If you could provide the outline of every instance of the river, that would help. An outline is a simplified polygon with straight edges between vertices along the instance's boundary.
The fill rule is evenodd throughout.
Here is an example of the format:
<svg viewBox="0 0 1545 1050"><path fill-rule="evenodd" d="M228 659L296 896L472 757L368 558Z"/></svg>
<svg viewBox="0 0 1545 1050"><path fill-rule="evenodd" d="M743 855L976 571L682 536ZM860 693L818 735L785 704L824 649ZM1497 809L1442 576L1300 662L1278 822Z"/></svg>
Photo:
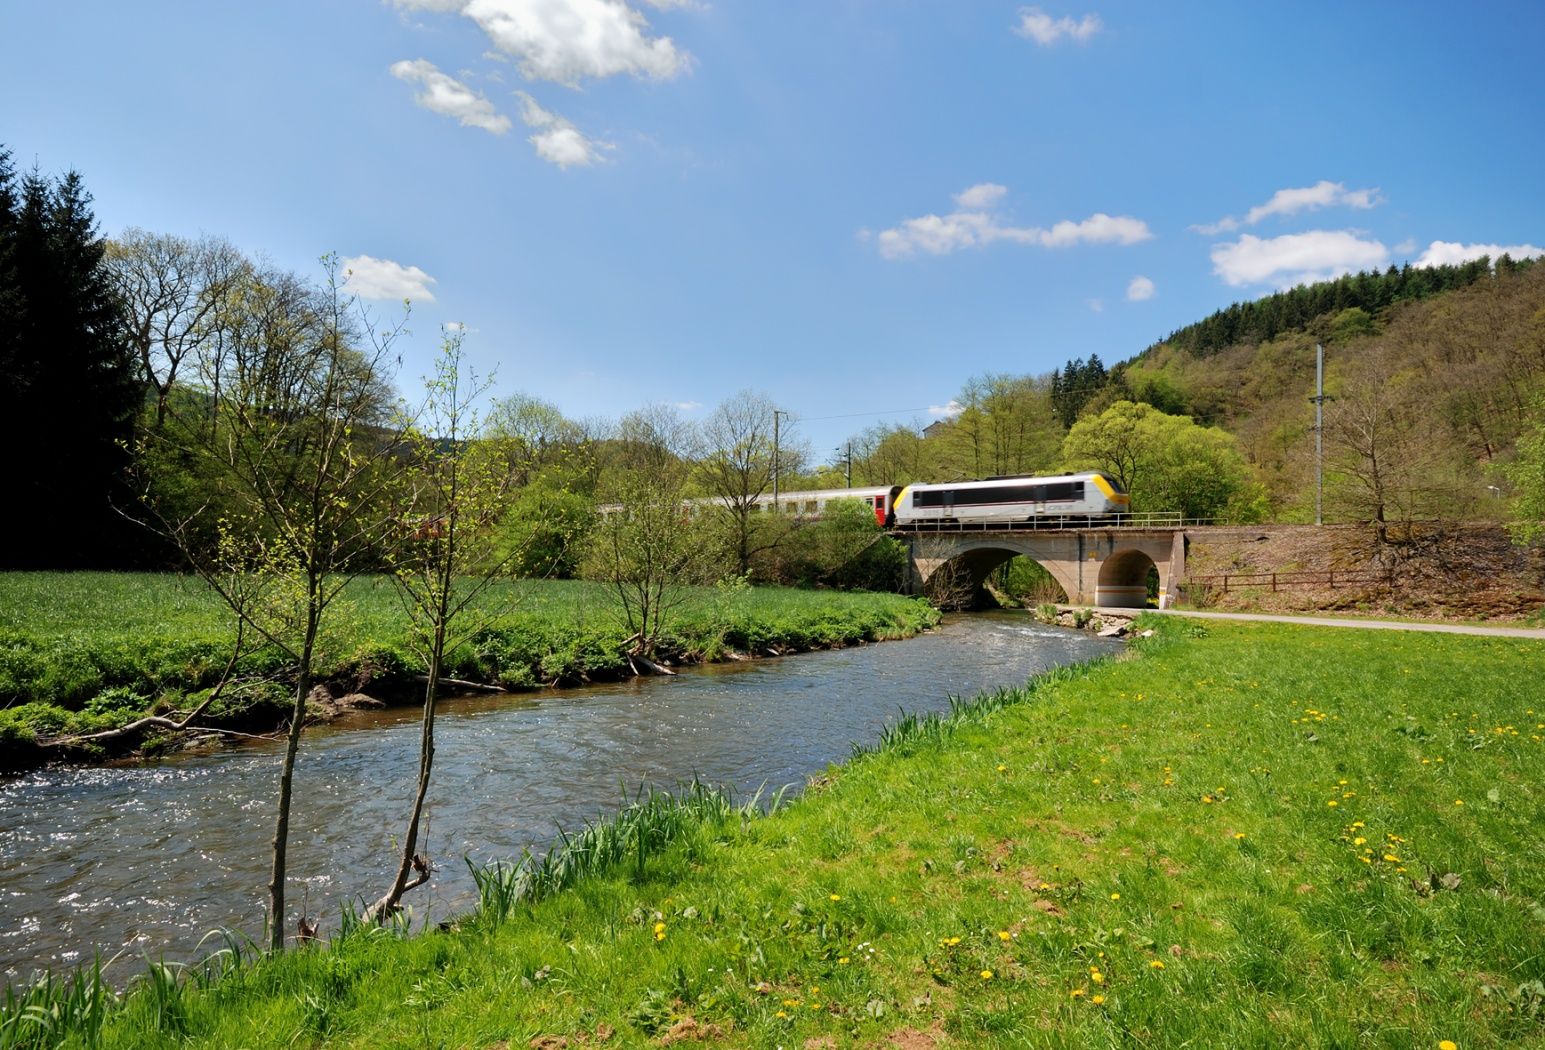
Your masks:
<svg viewBox="0 0 1545 1050"><path fill-rule="evenodd" d="M434 776L428 804L428 847L438 866L434 880L406 898L419 922L465 910L475 895L462 856L485 862L545 846L556 832L615 809L643 784L675 787L694 776L744 797L763 786L799 785L877 735L901 711L945 711L948 697L1019 683L1041 670L1114 650L1120 643L1038 624L1021 612L950 617L938 630L911 640L696 669L683 675L553 692L448 700L440 708ZM218 927L261 930L281 744L265 742L131 766L49 769L0 783L0 967L14 983L47 966L56 969L124 952L110 973L118 982L149 958L187 959L202 935ZM393 861L416 777L418 722L412 709L357 713L306 734L298 762L291 836L288 932L301 905L335 927L341 901L380 896Z"/></svg>

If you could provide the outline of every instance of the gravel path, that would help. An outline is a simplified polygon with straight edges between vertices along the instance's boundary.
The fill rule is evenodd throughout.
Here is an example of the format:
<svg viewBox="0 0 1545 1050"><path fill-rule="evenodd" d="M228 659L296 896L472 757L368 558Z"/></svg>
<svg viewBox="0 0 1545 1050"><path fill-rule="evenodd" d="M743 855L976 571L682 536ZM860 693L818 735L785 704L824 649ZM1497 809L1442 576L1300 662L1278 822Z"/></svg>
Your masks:
<svg viewBox="0 0 1545 1050"><path fill-rule="evenodd" d="M1454 624L1348 619L1343 618L1239 613L1207 612L1168 609L1163 614L1215 620L1257 621L1333 627L1384 630L1396 630L1545 640L1545 629Z"/></svg>

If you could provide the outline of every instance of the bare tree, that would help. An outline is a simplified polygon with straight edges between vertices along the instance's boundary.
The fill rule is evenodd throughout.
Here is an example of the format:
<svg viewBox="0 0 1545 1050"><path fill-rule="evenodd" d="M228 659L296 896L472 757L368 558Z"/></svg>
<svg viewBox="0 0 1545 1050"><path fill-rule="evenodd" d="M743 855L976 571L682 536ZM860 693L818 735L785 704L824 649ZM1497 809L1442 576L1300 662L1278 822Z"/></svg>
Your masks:
<svg viewBox="0 0 1545 1050"><path fill-rule="evenodd" d="M630 631L628 659L656 671L664 670L654 660L668 617L690 597L689 585L705 581L711 573L711 553L703 541L700 528L682 502L698 435L671 410L658 405L632 414L620 422L614 442L616 457L604 490L614 505L595 527L586 561L587 574L610 585Z"/></svg>
<svg viewBox="0 0 1545 1050"><path fill-rule="evenodd" d="M722 402L704 425L702 437L704 452L697 471L703 490L715 500L714 513L726 522L734 551L737 572L745 576L755 555L776 545L783 531L757 530L761 498L772 491L776 467L788 474L792 462L786 446L793 444L791 436L780 433L775 447L775 405L766 396L745 390Z"/></svg>
<svg viewBox="0 0 1545 1050"><path fill-rule="evenodd" d="M154 427L164 426L168 398L185 364L196 363L196 356L219 338L221 312L229 306L232 293L251 275L251 265L225 240L208 236L195 240L164 234L154 234L135 228L107 244L105 260L115 288L128 317L129 336L139 358L144 382L155 392Z"/></svg>

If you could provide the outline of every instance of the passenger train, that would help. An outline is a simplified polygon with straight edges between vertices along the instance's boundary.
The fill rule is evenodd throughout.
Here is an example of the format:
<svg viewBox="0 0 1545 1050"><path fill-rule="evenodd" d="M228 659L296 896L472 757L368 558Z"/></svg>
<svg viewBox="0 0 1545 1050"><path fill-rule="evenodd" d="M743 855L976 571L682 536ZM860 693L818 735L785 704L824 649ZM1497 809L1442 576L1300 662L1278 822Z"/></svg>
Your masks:
<svg viewBox="0 0 1545 1050"><path fill-rule="evenodd" d="M855 499L870 506L879 525L904 529L935 524L998 524L1075 519L1109 522L1130 513L1130 497L1113 477L1101 470L1050 476L1014 475L974 481L780 492L776 500L769 492L754 500L752 512L803 518L821 517L832 500ZM725 502L717 497L686 500L689 515Z"/></svg>

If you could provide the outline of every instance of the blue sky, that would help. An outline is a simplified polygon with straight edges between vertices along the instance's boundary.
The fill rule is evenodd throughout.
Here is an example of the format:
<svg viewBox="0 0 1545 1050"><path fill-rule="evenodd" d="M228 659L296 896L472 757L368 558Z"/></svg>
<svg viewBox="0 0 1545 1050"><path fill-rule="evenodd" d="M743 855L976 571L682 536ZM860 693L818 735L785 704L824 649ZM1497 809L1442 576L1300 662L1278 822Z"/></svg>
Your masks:
<svg viewBox="0 0 1545 1050"><path fill-rule="evenodd" d="M497 372L500 392L529 391L577 417L615 416L653 400L681 404L691 418L742 387L763 391L804 420L799 429L820 457L849 433L878 422L926 420L974 374L1044 372L1077 355L1123 360L1179 325L1298 280L1372 265L1463 257L1487 246L1545 246L1545 108L1537 77L1545 4L1007 4L982 0L279 0L264 3L83 2L0 6L0 138L22 167L83 172L104 230L223 234L244 250L307 273L325 251L352 260L362 293L415 298L405 378L422 375L443 323L464 322L473 359Z"/></svg>

